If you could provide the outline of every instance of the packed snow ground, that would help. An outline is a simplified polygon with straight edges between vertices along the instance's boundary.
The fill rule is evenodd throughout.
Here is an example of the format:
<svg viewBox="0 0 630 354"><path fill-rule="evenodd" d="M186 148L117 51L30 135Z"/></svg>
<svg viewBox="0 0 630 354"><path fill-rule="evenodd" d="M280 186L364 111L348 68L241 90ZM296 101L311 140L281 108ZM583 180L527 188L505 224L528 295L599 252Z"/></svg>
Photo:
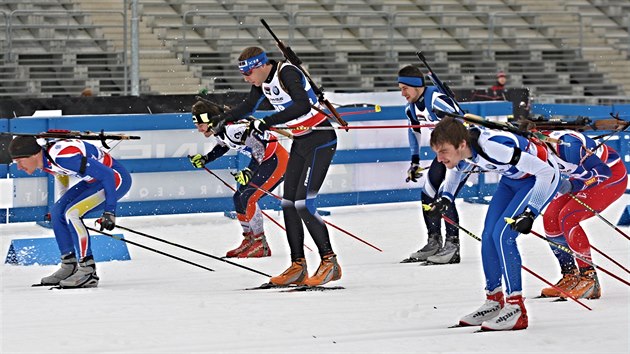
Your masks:
<svg viewBox="0 0 630 354"><path fill-rule="evenodd" d="M481 353L628 353L630 349L630 287L599 271L604 296L598 300L583 301L594 310L589 311L572 301L554 303L549 299L533 299L546 284L523 271L524 292L531 326L521 332L473 333L476 328L446 328L484 301L479 242L462 233L462 260L461 264L425 267L398 262L424 243L425 228L420 219L419 202L378 205L332 208L326 219L382 249L378 251L332 228L331 238L343 270L343 279L330 285L342 285L347 289L326 292L284 293L277 290L245 291L241 289L265 283L268 278L235 266L125 232L126 238L202 264L217 271L209 272L130 245L131 261L98 263L100 286L94 289L50 290L46 287L30 288L31 284L55 270L57 266L24 266L2 265L1 294L0 353L404 353L420 352ZM240 242L239 223L218 213L203 214L118 218L121 225L219 256ZM555 284L559 277L559 269L546 242L527 234L518 238L525 265ZM583 224L597 247L627 267L630 263L629 241L595 217ZM267 220L266 228L273 256L269 258L234 260L239 263L271 275L279 274L290 264L284 232ZM12 238L51 237L53 232L30 223L0 225L1 254L5 256ZM487 206L458 201L462 225L479 236ZM616 223L630 198L625 195L602 216ZM597 264L627 280L629 275L596 253L592 256ZM310 273L315 271L319 262L317 253L306 250ZM542 233L542 222L537 220L534 228ZM283 220L278 212L268 211L275 219ZM308 235L307 246L316 249Z"/></svg>

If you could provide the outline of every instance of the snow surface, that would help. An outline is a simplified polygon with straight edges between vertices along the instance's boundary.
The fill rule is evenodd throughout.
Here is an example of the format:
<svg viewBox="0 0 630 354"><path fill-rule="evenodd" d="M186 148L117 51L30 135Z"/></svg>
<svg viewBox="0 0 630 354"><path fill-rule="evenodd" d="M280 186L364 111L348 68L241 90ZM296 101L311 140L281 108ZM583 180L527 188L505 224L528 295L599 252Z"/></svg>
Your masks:
<svg viewBox="0 0 630 354"><path fill-rule="evenodd" d="M55 270L57 266L25 266L1 265L0 353L395 353L429 352L486 353L629 353L630 288L600 271L603 298L583 301L594 310L589 311L572 301L553 302L549 299L534 299L545 284L523 271L523 279L530 327L522 331L486 333L473 333L476 327L448 329L461 316L477 308L484 300L479 242L462 233L462 260L461 264L426 267L397 263L423 244L425 229L420 219L419 202L332 208L327 220L381 248L380 252L338 231L330 229L333 245L343 269L343 279L329 284L345 286L345 290L299 293L284 293L277 290L246 291L242 289L266 282L267 278L244 269L126 232L126 238L185 258L217 270L209 272L130 245L131 261L98 263L101 285L96 289L50 290L46 287L30 288L31 284ZM121 225L219 256L240 242L239 223L218 213L203 214L118 218ZM530 235L518 237L524 265L554 283L559 279L559 269L546 242ZM627 267L630 263L629 241L595 217L583 223L594 245ZM241 264L271 275L279 274L290 264L284 232L267 220L266 228L273 256L269 258L234 260ZM30 223L0 225L1 255L6 256L11 238L51 237L53 232ZM487 206L458 201L462 225L479 236ZM603 214L615 223L630 199L625 195ZM595 263L627 280L629 275L594 252ZM318 253L306 250L311 274L316 270L319 260ZM268 211L275 219L282 220L280 212ZM537 220L534 229L542 233L542 222ZM308 235L307 246L316 249Z"/></svg>

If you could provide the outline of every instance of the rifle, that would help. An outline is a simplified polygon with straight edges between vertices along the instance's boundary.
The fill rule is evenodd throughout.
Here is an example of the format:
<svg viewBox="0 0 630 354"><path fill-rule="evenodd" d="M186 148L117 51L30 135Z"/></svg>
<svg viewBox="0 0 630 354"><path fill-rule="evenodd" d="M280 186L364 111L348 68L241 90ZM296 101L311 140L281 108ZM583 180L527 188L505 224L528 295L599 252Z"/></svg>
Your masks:
<svg viewBox="0 0 630 354"><path fill-rule="evenodd" d="M100 141L103 147L107 149L111 149L107 144L105 140L138 140L142 138L138 136L132 136L124 134L105 134L102 129L100 133L96 133L88 131L83 132L58 129L49 129L48 131L40 133L24 133L4 132L0 132L0 135L25 136L31 136L36 138L53 139L69 139L92 140L96 140Z"/></svg>
<svg viewBox="0 0 630 354"><path fill-rule="evenodd" d="M580 116L572 120L551 119L546 121L540 121L525 119L520 120L519 123L526 124L533 127L530 129L547 130L558 130L567 129L581 131L591 130L595 131L600 130L623 130L629 126L630 122L619 118L619 114L614 115L610 112L611 118L607 118L592 120L591 118Z"/></svg>
<svg viewBox="0 0 630 354"><path fill-rule="evenodd" d="M436 73L432 69L426 60L424 56L421 51L415 53L429 72L427 74L438 90L438 91L452 99L454 103L460 114L464 112L458 103L453 92L447 84L441 81Z"/></svg>
<svg viewBox="0 0 630 354"><path fill-rule="evenodd" d="M528 139L537 139L544 142L559 144L567 144L556 139L547 137L541 133L521 130L507 123L491 121L487 120L480 116L468 113L462 115L443 111L439 111L440 113L460 119L466 122L487 128L492 129L505 131L522 136Z"/></svg>
<svg viewBox="0 0 630 354"><path fill-rule="evenodd" d="M303 73L317 97L319 102L325 106L330 112L332 116L315 106L312 107L330 119L334 119L339 124L344 127L349 124L342 118L334 107L325 97L322 90L312 79L307 71L301 66L302 62L293 50L289 46L285 46L283 42L276 36L264 19L260 19L261 22L276 42L277 46L283 54L287 61L299 69Z"/></svg>
<svg viewBox="0 0 630 354"><path fill-rule="evenodd" d="M619 118L619 114L618 112L615 116L613 113L610 113L611 117L615 120L618 125L614 126L614 131L607 136L606 138L601 141L592 149L588 151L587 150L588 156L596 151L603 145L613 136L616 134L626 131L627 128L630 127L630 122L623 120Z"/></svg>

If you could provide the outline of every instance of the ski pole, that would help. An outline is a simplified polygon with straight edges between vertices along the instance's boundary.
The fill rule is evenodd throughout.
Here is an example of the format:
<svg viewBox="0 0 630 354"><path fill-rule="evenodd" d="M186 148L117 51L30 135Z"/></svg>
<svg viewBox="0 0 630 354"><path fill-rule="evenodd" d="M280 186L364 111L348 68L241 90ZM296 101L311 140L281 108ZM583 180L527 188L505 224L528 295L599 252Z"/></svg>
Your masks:
<svg viewBox="0 0 630 354"><path fill-rule="evenodd" d="M589 242L592 249L611 262L619 267L625 271L625 272L630 273L630 270L629 270L621 264L605 253L597 248L596 246ZM542 216L543 214L541 213L540 215Z"/></svg>
<svg viewBox="0 0 630 354"><path fill-rule="evenodd" d="M350 236L367 245L383 253L382 249L379 248L362 239L347 231L323 219L324 223ZM250 182L250 185L256 188L266 194L275 198L279 200L283 199L279 196L256 185Z"/></svg>
<svg viewBox="0 0 630 354"><path fill-rule="evenodd" d="M192 252L217 260L239 267L253 272L264 276L271 277L271 276L267 274L246 266L241 265L213 255L179 244L163 239L141 232L132 229L116 224L116 227L133 233L142 236L161 242Z"/></svg>
<svg viewBox="0 0 630 354"><path fill-rule="evenodd" d="M581 302L576 298L572 296L562 289L559 288L531 270L525 266L521 264L521 268L540 280L562 293L564 295L573 300L577 303L589 310L593 310L591 308ZM481 238L464 228L460 225L445 215L441 214L442 218L447 222L459 229L476 240L481 241ZM423 209L428 210L432 207L428 206L430 205L422 204Z"/></svg>
<svg viewBox="0 0 630 354"><path fill-rule="evenodd" d="M339 113L340 116L356 115L361 114L378 113L382 110L380 105L375 105L373 109L368 109L356 111L340 112Z"/></svg>
<svg viewBox="0 0 630 354"><path fill-rule="evenodd" d="M629 270L618 262L614 260L614 259L598 249L591 243L590 246L593 249L601 255L613 263L621 268L628 273L630 273L630 270Z"/></svg>
<svg viewBox="0 0 630 354"><path fill-rule="evenodd" d="M85 226L87 230L93 231L120 241L151 251L183 262L209 271L215 271L212 269L204 266L187 260L153 248L128 240L112 234L108 233L86 226Z"/></svg>
<svg viewBox="0 0 630 354"><path fill-rule="evenodd" d="M598 217L608 225L614 229L623 236L629 240L630 240L630 237L617 227L605 218L598 212L595 210L572 193L569 193L569 197L570 196L579 204L583 206L592 213Z"/></svg>
<svg viewBox="0 0 630 354"><path fill-rule="evenodd" d="M620 281L629 286L630 286L630 282L624 280L614 274L603 268L595 264L591 261L580 255L569 248L563 245L548 239L537 232L533 230L529 231L535 236L551 244L561 250L581 260L597 269L598 269L616 279ZM515 222L515 220L511 218L505 218L506 223L511 224Z"/></svg>
<svg viewBox="0 0 630 354"><path fill-rule="evenodd" d="M236 193L236 189L232 186L226 182L211 170L204 166L204 169L208 172L215 177L227 187ZM286 228L284 227L277 221L265 212L265 211L261 210L261 213L284 231L286 232ZM304 245L305 248L312 252L313 251L310 247L305 244ZM255 186L253 187L257 188L259 187Z"/></svg>

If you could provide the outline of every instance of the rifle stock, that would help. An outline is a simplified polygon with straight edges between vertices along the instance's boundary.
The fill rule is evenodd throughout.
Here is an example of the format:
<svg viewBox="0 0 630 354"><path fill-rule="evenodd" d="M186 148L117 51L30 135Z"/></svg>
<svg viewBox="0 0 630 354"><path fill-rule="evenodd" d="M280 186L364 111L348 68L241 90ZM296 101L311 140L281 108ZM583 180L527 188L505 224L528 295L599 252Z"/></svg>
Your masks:
<svg viewBox="0 0 630 354"><path fill-rule="evenodd" d="M271 29L264 19L260 19L260 21L270 34L275 41L286 60L299 69L305 76L313 90L318 98L318 101L328 109L332 115L332 117L324 112L320 111L330 118L334 118L335 121L342 126L347 126L348 124L339 114L332 104L326 99L321 88L314 82L307 71L301 66L302 62L295 52L290 47L285 45L275 34Z"/></svg>

